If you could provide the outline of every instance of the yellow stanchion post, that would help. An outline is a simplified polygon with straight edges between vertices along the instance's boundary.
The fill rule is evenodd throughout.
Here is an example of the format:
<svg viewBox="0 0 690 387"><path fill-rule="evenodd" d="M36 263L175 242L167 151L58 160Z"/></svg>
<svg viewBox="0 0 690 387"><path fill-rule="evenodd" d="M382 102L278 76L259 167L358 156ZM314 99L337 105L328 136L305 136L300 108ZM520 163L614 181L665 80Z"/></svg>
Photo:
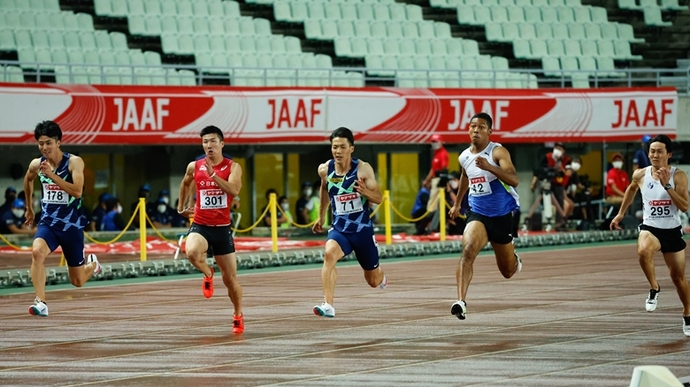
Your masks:
<svg viewBox="0 0 690 387"><path fill-rule="evenodd" d="M66 260L63 252L61 255L61 258L59 264L60 267L67 266Z"/></svg>
<svg viewBox="0 0 690 387"><path fill-rule="evenodd" d="M385 189L383 197L384 209L385 231L386 241L386 245L391 245L392 243L391 217L391 213L390 208L391 205L390 200L390 191Z"/></svg>
<svg viewBox="0 0 690 387"><path fill-rule="evenodd" d="M147 253L146 244L147 240L146 229L146 205L145 198L139 198L139 202L138 206L139 210L139 218L140 240L140 261L147 261Z"/></svg>
<svg viewBox="0 0 690 387"><path fill-rule="evenodd" d="M278 252L278 237L277 216L277 212L276 208L277 204L277 198L275 193L271 193L269 199L269 203L271 223L272 252L274 253Z"/></svg>
<svg viewBox="0 0 690 387"><path fill-rule="evenodd" d="M446 241L446 205L445 190L440 190L439 195L439 221L440 237L440 241Z"/></svg>

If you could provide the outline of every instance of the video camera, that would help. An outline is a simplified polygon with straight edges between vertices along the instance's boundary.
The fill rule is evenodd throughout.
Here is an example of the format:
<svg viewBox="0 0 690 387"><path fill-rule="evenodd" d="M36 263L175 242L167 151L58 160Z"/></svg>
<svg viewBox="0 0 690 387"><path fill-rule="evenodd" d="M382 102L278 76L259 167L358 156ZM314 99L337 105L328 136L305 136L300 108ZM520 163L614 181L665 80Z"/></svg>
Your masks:
<svg viewBox="0 0 690 387"><path fill-rule="evenodd" d="M563 177L565 172L556 167L545 167L534 170L534 175L540 180L544 180L553 181L557 177Z"/></svg>

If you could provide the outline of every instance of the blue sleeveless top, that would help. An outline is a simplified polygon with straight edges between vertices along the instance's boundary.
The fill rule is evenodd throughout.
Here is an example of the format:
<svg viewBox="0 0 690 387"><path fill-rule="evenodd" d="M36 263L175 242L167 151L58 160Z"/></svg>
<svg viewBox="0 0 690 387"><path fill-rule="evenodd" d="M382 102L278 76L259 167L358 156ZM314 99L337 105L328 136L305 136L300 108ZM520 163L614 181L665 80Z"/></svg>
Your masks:
<svg viewBox="0 0 690 387"><path fill-rule="evenodd" d="M88 220L81 214L79 210L82 204L82 200L70 196L49 178L39 172L39 180L42 185L43 196L41 201L42 213L39 224L50 226L62 231L66 231L71 228L83 229L88 224ZM69 162L70 154L65 152L59 164L54 172L67 182L72 183L72 178L69 168ZM45 160L45 157L41 157L41 162Z"/></svg>
<svg viewBox="0 0 690 387"><path fill-rule="evenodd" d="M368 200L360 195L355 189L355 183L357 179L357 173L360 160L352 158L350 169L344 176L335 174L335 161L331 159L328 163L327 182L327 188L330 200L333 217L332 228L343 233L352 233L359 232L367 228L372 228L372 224L370 216L371 212Z"/></svg>

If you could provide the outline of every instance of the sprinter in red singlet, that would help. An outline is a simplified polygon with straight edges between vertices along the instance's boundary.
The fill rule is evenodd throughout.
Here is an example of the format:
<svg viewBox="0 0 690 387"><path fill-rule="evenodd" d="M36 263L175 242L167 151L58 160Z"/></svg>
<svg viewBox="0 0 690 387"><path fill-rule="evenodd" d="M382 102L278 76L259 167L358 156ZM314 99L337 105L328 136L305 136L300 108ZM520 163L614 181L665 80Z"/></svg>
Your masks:
<svg viewBox="0 0 690 387"><path fill-rule="evenodd" d="M237 267L234 243L230 227L230 209L233 198L239 194L242 184L242 170L240 165L223 156L222 149L224 145L222 131L214 126L206 126L200 133L205 156L188 164L185 175L180 186L177 212L188 218L193 215L193 222L190 227L186 241L186 254L190 262L204 274L202 289L205 298L211 298L213 294L213 280L214 270L206 263L206 253L210 247L221 271L222 278L234 307L233 326L232 333L241 333L245 330L241 306L242 290L237 278ZM197 201L194 207L186 207L186 203L192 195L192 183L194 183Z"/></svg>

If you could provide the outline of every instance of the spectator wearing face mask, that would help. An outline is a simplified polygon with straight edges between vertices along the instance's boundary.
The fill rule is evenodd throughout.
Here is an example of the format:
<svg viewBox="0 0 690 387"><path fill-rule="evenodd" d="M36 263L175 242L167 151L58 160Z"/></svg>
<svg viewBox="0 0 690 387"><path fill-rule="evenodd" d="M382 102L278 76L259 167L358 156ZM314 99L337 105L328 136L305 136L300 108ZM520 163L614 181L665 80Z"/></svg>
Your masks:
<svg viewBox="0 0 690 387"><path fill-rule="evenodd" d="M155 228L159 229L164 228L172 228L173 215L172 208L170 208L162 197L159 197L154 204L155 212L150 217L153 224Z"/></svg>
<svg viewBox="0 0 690 387"><path fill-rule="evenodd" d="M101 226L101 231L120 231L124 229L126 225L121 215L122 211L122 207L119 200L114 197L110 197L106 202L105 214Z"/></svg>
<svg viewBox="0 0 690 387"><path fill-rule="evenodd" d="M9 210L2 215L0 219L0 234L27 234L32 235L36 233L36 229L30 225L26 223L25 213L26 211L26 205L23 199L15 199L11 205Z"/></svg>
<svg viewBox="0 0 690 387"><path fill-rule="evenodd" d="M580 184L578 172L582 166L582 162L580 157L574 157L571 162L566 168L570 170L571 173L568 181L568 185L566 188L566 195L564 199L564 210L565 214L569 217L573 215L575 206L577 192L582 190L583 186Z"/></svg>
<svg viewBox="0 0 690 387"><path fill-rule="evenodd" d="M538 172L545 173L551 177L551 191L560 207L563 208L565 204L565 187L567 187L572 170L567 168L570 163L570 159L567 155L563 143L558 142L554 144L552 152L548 152L543 159L541 165L541 170ZM565 220L557 210L556 215L556 230L562 230L565 226ZM533 192L537 188L538 174L533 177L530 188Z"/></svg>
<svg viewBox="0 0 690 387"><path fill-rule="evenodd" d="M292 222L293 222L293 217L290 211L290 206L288 198L285 196L281 196L278 200L278 204L282 210L284 217L287 221L280 223L280 227L282 228L286 228L290 227Z"/></svg>
<svg viewBox="0 0 690 387"><path fill-rule="evenodd" d="M106 213L106 201L113 197L110 193L106 192L99 195L99 202L96 206L92 212L90 222L87 228L91 231L100 231L102 227L103 218Z"/></svg>
<svg viewBox="0 0 690 387"><path fill-rule="evenodd" d="M615 153L612 157L612 168L607 172L606 185L606 203L618 206L622 203L625 190L630 183L629 177L626 171L622 169L623 165L623 156L619 153Z"/></svg>
<svg viewBox="0 0 690 387"><path fill-rule="evenodd" d="M11 210L12 204L17 197L17 192L15 188L10 186L6 189L5 194L5 202L0 207L0 215L4 214L6 212Z"/></svg>
<svg viewBox="0 0 690 387"><path fill-rule="evenodd" d="M431 148L433 152L432 164L429 172L423 182L423 185L430 184L430 203L433 202L439 193L439 189L441 177L442 174L447 174L447 170L449 163L449 156L447 151L443 145L440 135L433 135L431 138ZM431 211L434 209L428 208L426 209Z"/></svg>
<svg viewBox="0 0 690 387"><path fill-rule="evenodd" d="M296 205L296 209L297 223L303 225L309 224L311 222L310 217L310 201L313 191L312 184L309 182L304 182L302 185L302 196L297 200Z"/></svg>

